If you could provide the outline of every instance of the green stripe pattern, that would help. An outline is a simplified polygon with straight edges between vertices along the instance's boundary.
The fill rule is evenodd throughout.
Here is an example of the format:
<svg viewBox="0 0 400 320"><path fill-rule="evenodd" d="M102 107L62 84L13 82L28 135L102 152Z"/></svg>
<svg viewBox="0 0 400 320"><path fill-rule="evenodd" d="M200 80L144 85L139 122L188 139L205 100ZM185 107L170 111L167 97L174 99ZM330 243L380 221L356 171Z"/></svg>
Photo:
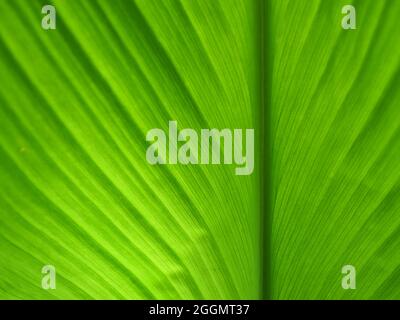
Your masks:
<svg viewBox="0 0 400 320"><path fill-rule="evenodd" d="M42 0L0 0L0 299L400 299L400 0L48 0L57 10L57 30L44 31L41 26ZM176 120L179 128L255 129L255 170L251 176L235 176L235 165L150 165L146 160L146 133L155 127L168 131L168 120ZM343 30L341 8L350 3L357 9L357 30ZM357 269L357 290L343 290L341 267L350 264ZM56 266L57 289L45 291L41 286L43 265Z"/></svg>

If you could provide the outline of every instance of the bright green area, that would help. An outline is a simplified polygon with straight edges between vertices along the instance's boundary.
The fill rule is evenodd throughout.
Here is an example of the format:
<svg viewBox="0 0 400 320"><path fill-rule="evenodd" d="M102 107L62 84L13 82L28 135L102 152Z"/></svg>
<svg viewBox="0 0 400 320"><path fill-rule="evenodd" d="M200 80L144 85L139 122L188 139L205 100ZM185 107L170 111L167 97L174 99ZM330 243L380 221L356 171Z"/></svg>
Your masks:
<svg viewBox="0 0 400 320"><path fill-rule="evenodd" d="M273 55L271 85L272 185L271 262L272 297L276 299L363 299L374 298L379 299L400 298L400 40L400 0L362 0L358 1L334 0L305 0L279 1L272 1L270 39L269 46ZM357 10L357 29L345 31L341 28L341 7L352 2ZM341 286L341 267L348 263L357 269L357 290L343 290Z"/></svg>
<svg viewBox="0 0 400 320"><path fill-rule="evenodd" d="M259 103L258 66L253 62L258 51L255 1L171 1L147 0L93 1L62 0L53 2L57 9L57 30L44 32L41 27L43 1L0 0L0 129L0 298L126 298L133 299L156 298L258 298L260 293L260 241L258 171L249 176L235 176L235 165L222 166L150 166L146 160L146 132L153 128L168 128L168 120L177 120L180 128L257 128ZM57 289L48 291L41 289L41 269L44 264L55 265L57 272Z"/></svg>
<svg viewBox="0 0 400 320"><path fill-rule="evenodd" d="M41 25L43 0L0 0L0 299L256 299L264 297L276 299L400 299L400 1L396 0L73 0L47 1L57 7L57 30L43 31ZM146 132L153 128L167 129L169 120L177 120L179 128L256 128L256 171L250 176L235 176L235 165L151 166L146 161ZM341 29L342 5L353 3L357 11L357 31ZM348 263L357 269L357 290L341 289L341 268ZM48 263L57 269L57 290L43 290L41 268Z"/></svg>

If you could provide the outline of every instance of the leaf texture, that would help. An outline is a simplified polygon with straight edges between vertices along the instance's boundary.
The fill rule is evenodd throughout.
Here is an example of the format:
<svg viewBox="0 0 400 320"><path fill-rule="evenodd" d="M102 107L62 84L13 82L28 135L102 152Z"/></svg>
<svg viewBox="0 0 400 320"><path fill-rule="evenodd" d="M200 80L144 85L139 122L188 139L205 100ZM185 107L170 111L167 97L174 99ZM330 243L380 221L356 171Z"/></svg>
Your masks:
<svg viewBox="0 0 400 320"><path fill-rule="evenodd" d="M259 67L253 60L258 53L256 1L179 1L133 0L52 1L57 10L57 30L43 31L40 24L42 1L0 0L1 37L0 42L0 122L0 177L0 298L129 299L257 298L260 293L260 242L258 172L250 176L234 176L234 166L152 166L146 162L146 132L153 128L167 128L169 120L177 120L179 128L253 128L258 126ZM46 291L41 288L41 268L49 263L57 269L57 289Z"/></svg>
<svg viewBox="0 0 400 320"><path fill-rule="evenodd" d="M270 49L272 53L270 92L272 159L271 163L272 181L271 261L272 297L278 299L400 299L400 253L398 249L400 238L400 111L400 45L398 38L400 31L400 1L278 1L272 0L270 8ZM357 290L343 290L341 284L341 267L352 264L357 270ZM357 10L357 30L343 30L341 7L352 3Z"/></svg>
<svg viewBox="0 0 400 320"><path fill-rule="evenodd" d="M57 30L44 31L41 27L43 1L0 0L0 299L400 299L400 291L400 47L400 1L394 0L61 0L48 1L57 8ZM176 120L179 128L256 129L255 172L250 176L235 176L235 165L150 165L146 160L146 132L156 127L167 131L169 120ZM350 3L357 9L357 30L343 30L341 8ZM42 266L55 265L57 272L57 290L42 290ZM357 290L342 290L343 265L353 265L357 271Z"/></svg>

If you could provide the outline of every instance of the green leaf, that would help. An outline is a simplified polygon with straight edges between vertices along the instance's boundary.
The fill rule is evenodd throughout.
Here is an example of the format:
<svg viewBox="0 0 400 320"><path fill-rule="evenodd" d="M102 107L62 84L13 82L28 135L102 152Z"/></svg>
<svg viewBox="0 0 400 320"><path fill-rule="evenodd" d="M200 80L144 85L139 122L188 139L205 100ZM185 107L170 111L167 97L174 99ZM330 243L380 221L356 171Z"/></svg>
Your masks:
<svg viewBox="0 0 400 320"><path fill-rule="evenodd" d="M42 0L0 0L0 299L400 299L400 291L400 101L400 21L400 1L388 0L113 0L49 0L57 9L57 29L45 31L41 26ZM256 129L255 172L250 176L236 176L235 165L150 165L146 160L146 133L153 128L168 130L168 121L177 120L179 129L192 128L198 132L203 128ZM357 11L357 30L342 30L342 6L353 3ZM353 265L357 272L357 290L344 290L341 285L343 265ZM43 265L56 267L56 290L42 289Z"/></svg>
<svg viewBox="0 0 400 320"><path fill-rule="evenodd" d="M259 112L258 66L253 63L258 49L255 1L170 1L146 0L52 1L57 10L57 29L45 31L40 28L42 1L1 1L0 78L0 162L0 298L101 298L156 299L201 298L257 298L261 290L260 280L259 172L249 176L234 176L234 166L152 166L146 162L146 132L153 128L167 128L169 120L177 120L179 128L254 128L258 126ZM55 266L57 273L57 290L41 289L41 267L48 264Z"/></svg>
<svg viewBox="0 0 400 320"><path fill-rule="evenodd" d="M272 52L270 92L272 159L270 163L273 213L271 229L271 260L272 297L276 299L400 299L400 214L400 44L398 40L400 8L400 1L352 1L357 11L357 30L343 30L341 26L341 8L351 1L289 1L273 0L271 4L271 24L269 48ZM341 268L345 265L353 265L357 272L356 290L343 290Z"/></svg>

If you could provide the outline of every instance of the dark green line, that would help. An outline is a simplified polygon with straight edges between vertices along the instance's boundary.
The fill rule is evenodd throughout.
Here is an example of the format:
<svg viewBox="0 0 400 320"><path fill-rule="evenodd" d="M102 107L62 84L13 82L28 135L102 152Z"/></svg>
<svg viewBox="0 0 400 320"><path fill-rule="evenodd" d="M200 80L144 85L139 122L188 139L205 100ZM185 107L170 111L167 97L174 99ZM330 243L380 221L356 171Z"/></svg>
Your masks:
<svg viewBox="0 0 400 320"><path fill-rule="evenodd" d="M272 158L271 149L272 145L271 136L271 99L272 67L273 59L272 52L271 21L270 17L271 11L271 0L260 0L259 4L260 20L260 37L259 41L260 45L260 100L260 110L261 114L260 119L260 134L261 138L260 149L260 200L261 234L261 298L268 300L272 299L271 251L272 203L272 181L271 177L272 165Z"/></svg>

